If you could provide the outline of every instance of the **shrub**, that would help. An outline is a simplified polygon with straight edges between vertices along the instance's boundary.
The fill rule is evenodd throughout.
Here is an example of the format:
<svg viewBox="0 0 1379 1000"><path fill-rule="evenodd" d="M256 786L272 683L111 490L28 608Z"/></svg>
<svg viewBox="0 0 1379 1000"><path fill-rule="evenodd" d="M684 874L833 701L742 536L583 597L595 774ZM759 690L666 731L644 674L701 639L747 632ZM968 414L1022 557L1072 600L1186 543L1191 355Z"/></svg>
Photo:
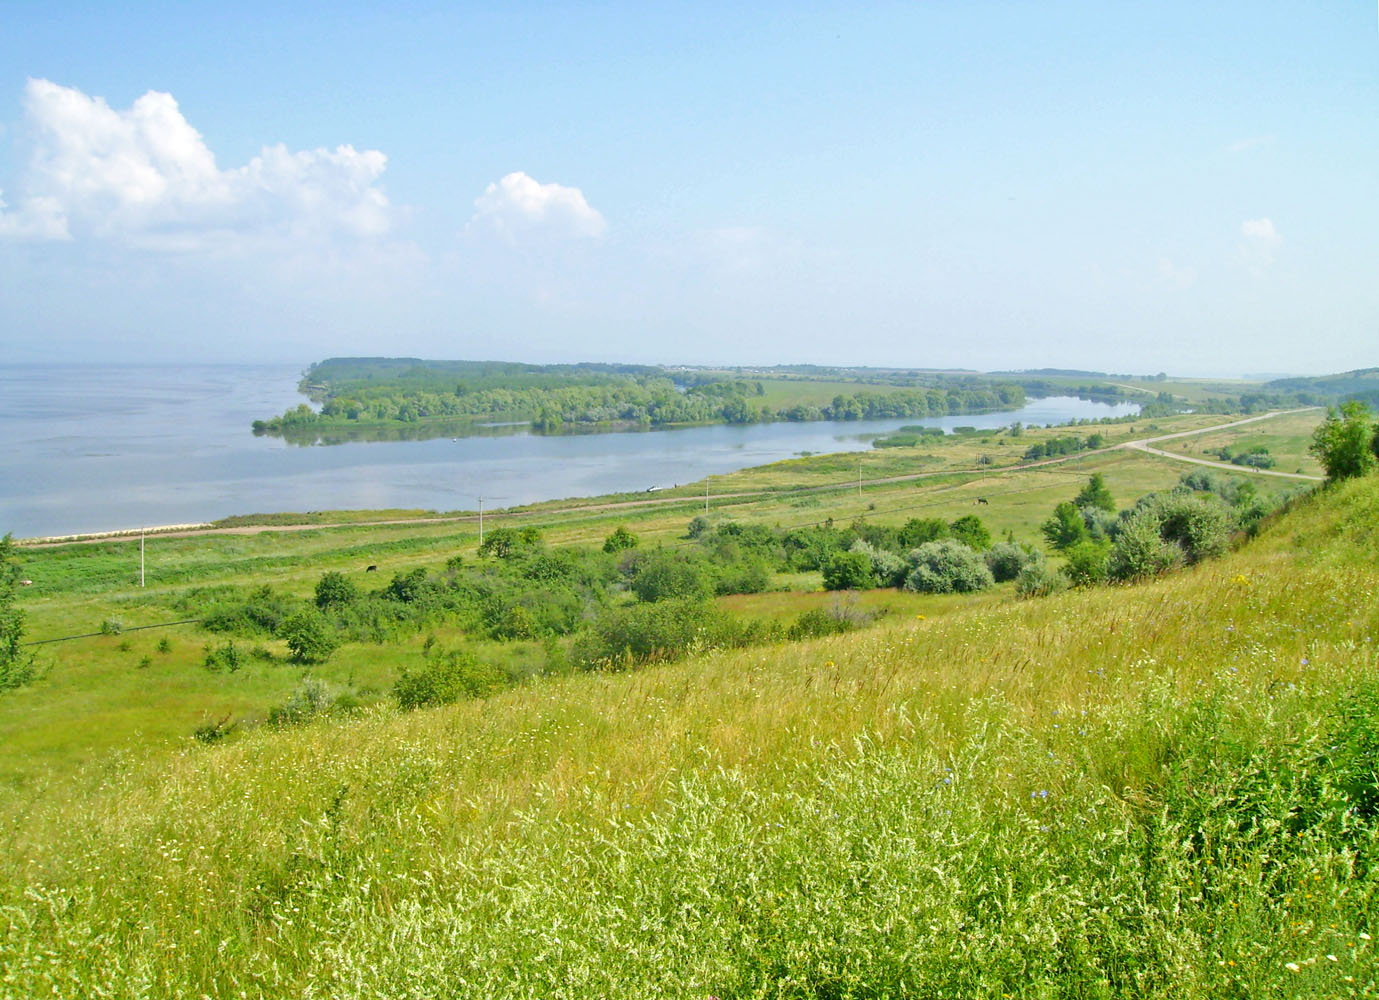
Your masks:
<svg viewBox="0 0 1379 1000"><path fill-rule="evenodd" d="M271 726L281 726L303 724L330 708L333 699L331 689L322 681L312 678L307 678L300 683L283 705L272 708L269 713L268 721Z"/></svg>
<svg viewBox="0 0 1379 1000"><path fill-rule="evenodd" d="M1064 571L1071 583L1077 586L1086 586L1106 581L1109 574L1111 547L1107 542L1089 538L1070 547L1063 554L1067 561Z"/></svg>
<svg viewBox="0 0 1379 1000"><path fill-rule="evenodd" d="M575 641L571 654L571 661L585 670L619 668L643 663L671 661L702 649L741 646L781 636L779 632L759 623L734 621L710 602L679 599L630 606L609 610L594 621L586 633Z"/></svg>
<svg viewBox="0 0 1379 1000"><path fill-rule="evenodd" d="M289 600L274 594L270 587L264 586L253 590L245 600L237 602L225 602L215 605L202 615L202 624L208 631L252 636L265 635L275 635L282 624L293 612L296 605Z"/></svg>
<svg viewBox="0 0 1379 1000"><path fill-rule="evenodd" d="M430 660L420 671L413 673L404 670L394 686L393 693L401 709L408 710L452 703L464 698L484 697L502 688L507 680L506 674L498 667L492 664L482 663L467 651L455 650Z"/></svg>
<svg viewBox="0 0 1379 1000"><path fill-rule="evenodd" d="M231 640L220 647L213 647L208 642L203 651L203 667L212 672L219 672L223 670L234 674L242 665L242 654Z"/></svg>
<svg viewBox="0 0 1379 1000"><path fill-rule="evenodd" d="M285 620L279 628L278 637L285 640L293 659L303 663L317 663L326 661L337 647L339 643L331 623L314 607L308 607Z"/></svg>
<svg viewBox="0 0 1379 1000"><path fill-rule="evenodd" d="M1116 580L1130 580L1155 575L1181 564L1184 556L1181 549L1165 541L1160 532L1160 523L1156 511L1146 507L1137 510L1123 522L1108 564L1108 574Z"/></svg>
<svg viewBox="0 0 1379 1000"><path fill-rule="evenodd" d="M504 559L529 553L541 547L542 541L540 530L533 526L520 527L502 527L494 529L488 534L478 551L481 556L493 556L500 559Z"/></svg>
<svg viewBox="0 0 1379 1000"><path fill-rule="evenodd" d="M883 548L879 548L866 541L859 539L854 542L849 551L864 553L871 563L875 585L889 587L897 587L902 585L909 568L903 557Z"/></svg>
<svg viewBox="0 0 1379 1000"><path fill-rule="evenodd" d="M1041 556L1034 550L1013 542L1002 542L994 546L985 553L985 559L995 582L1004 582L1016 579L1027 564L1042 560Z"/></svg>
<svg viewBox="0 0 1379 1000"><path fill-rule="evenodd" d="M937 518L910 518L900 529L897 536L899 544L906 550L912 549L927 542L935 541L950 537L951 532L948 524Z"/></svg>
<svg viewBox="0 0 1379 1000"><path fill-rule="evenodd" d="M350 604L358 598L358 588L343 574L337 571L328 571L322 575L315 588L315 605L323 611Z"/></svg>
<svg viewBox="0 0 1379 1000"><path fill-rule="evenodd" d="M204 744L211 744L219 742L226 738L236 727L237 723L230 720L231 716L227 715L217 720L207 719L197 726L193 733L193 739Z"/></svg>
<svg viewBox="0 0 1379 1000"><path fill-rule="evenodd" d="M865 589L876 586L876 581L872 561L865 552L854 551L836 552L829 556L823 567L823 582L826 590L842 590Z"/></svg>
<svg viewBox="0 0 1379 1000"><path fill-rule="evenodd" d="M1376 458L1375 444L1379 441L1379 429L1373 425L1369 409L1363 402L1352 400L1342 404L1339 408L1328 408L1327 418L1315 429L1309 450L1325 468L1328 482L1363 475L1375 466Z"/></svg>
<svg viewBox="0 0 1379 1000"><path fill-rule="evenodd" d="M707 560L699 553L657 549L643 554L632 565L631 588L640 601L651 602L669 599L686 598L694 599L709 597L713 591L713 583Z"/></svg>
<svg viewBox="0 0 1379 1000"><path fill-rule="evenodd" d="M771 569L763 559L749 557L736 562L717 567L717 577L714 583L714 594L721 595L759 593L768 589L771 581Z"/></svg>
<svg viewBox="0 0 1379 1000"><path fill-rule="evenodd" d="M625 527L619 526L604 541L602 551L610 554L636 548L639 543L639 538Z"/></svg>
<svg viewBox="0 0 1379 1000"><path fill-rule="evenodd" d="M787 638L797 640L843 634L868 624L877 616L857 609L855 596L845 601L835 597L827 607L813 609L803 612L787 631Z"/></svg>
<svg viewBox="0 0 1379 1000"><path fill-rule="evenodd" d="M122 623L116 619L107 619L102 621L99 629L100 635L118 635L122 633L123 629Z"/></svg>
<svg viewBox="0 0 1379 1000"><path fill-rule="evenodd" d="M953 538L965 544L976 551L983 551L991 546L991 537L989 532L978 516L974 515L965 515L953 521L949 526Z"/></svg>
<svg viewBox="0 0 1379 1000"><path fill-rule="evenodd" d="M1041 560L1028 563L1023 567L1016 579L1016 593L1019 598L1025 599L1048 596L1067 589L1070 585L1069 579L1062 571L1051 566L1045 561Z"/></svg>
<svg viewBox="0 0 1379 1000"><path fill-rule="evenodd" d="M912 568L904 583L905 589L924 593L975 592L991 587L994 582L993 575L981 555L963 543L950 539L923 544L910 553L909 561Z"/></svg>

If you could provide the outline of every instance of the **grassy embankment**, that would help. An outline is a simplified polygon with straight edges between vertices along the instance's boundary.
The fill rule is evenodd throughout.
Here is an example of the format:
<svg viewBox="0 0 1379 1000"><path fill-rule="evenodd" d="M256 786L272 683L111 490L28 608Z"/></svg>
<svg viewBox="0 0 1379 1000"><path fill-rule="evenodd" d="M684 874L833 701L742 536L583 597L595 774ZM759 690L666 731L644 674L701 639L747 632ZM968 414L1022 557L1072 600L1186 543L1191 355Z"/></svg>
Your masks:
<svg viewBox="0 0 1379 1000"><path fill-rule="evenodd" d="M1375 682L1379 605L1379 479L1371 477L1305 500L1244 550L1141 587L1096 589L1025 603L992 598L920 618L910 614L847 637L722 653L633 674L567 676L454 707L399 716L389 709L140 762L129 755L79 782L6 797L0 930L4 990L11 995L926 997L1220 997L1376 995L1372 922L1379 854L1379 695Z"/></svg>

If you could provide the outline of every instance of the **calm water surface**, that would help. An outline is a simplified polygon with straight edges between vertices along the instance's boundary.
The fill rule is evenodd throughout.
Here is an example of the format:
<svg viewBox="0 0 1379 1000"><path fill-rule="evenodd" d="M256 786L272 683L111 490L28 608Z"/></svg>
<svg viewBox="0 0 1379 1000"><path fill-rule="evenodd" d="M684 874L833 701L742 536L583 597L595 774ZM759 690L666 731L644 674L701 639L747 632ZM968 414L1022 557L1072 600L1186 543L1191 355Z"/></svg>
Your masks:
<svg viewBox="0 0 1379 1000"><path fill-rule="evenodd" d="M938 418L696 427L661 431L549 436L520 433L508 436L302 447L250 434L250 422L282 412L302 400L295 390L301 369L293 366L65 366L0 366L0 532L26 537L200 521L255 512L388 508L475 509L480 494L498 506L669 486L801 454L869 449L872 438L907 424L995 428L1017 420L1041 424L1135 412L1133 404L1111 406L1061 396L1035 401L1020 411Z"/></svg>

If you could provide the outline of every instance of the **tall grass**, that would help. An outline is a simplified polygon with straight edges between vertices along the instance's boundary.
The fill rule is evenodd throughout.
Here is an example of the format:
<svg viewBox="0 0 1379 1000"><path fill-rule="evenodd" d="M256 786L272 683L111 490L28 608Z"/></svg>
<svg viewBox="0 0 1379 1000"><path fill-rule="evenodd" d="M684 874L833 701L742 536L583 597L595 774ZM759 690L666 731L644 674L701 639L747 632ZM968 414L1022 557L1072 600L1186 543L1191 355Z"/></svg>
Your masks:
<svg viewBox="0 0 1379 1000"><path fill-rule="evenodd" d="M369 714L187 751L156 766L103 766L79 786L9 796L0 819L0 996L1027 997L1372 996L1379 825L1365 795L1374 782L1379 480L1369 479L1304 502L1241 553L1153 584L953 611L939 619L894 616L863 634L714 655L634 674L570 676L435 711Z"/></svg>

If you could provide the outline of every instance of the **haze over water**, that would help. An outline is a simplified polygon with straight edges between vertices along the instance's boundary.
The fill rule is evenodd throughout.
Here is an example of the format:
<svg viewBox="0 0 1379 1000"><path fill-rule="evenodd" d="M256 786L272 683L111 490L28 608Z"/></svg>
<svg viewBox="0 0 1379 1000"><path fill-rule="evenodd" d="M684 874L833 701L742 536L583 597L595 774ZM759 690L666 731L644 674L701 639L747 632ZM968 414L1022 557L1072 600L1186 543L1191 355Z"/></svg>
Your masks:
<svg viewBox="0 0 1379 1000"><path fill-rule="evenodd" d="M1135 412L1132 403L1114 407L1063 396L1037 400L1019 411L937 418L692 427L661 431L544 436L522 432L506 436L302 447L250 433L250 423L299 403L297 366L214 365L180 366L37 365L0 367L0 532L29 537L213 520L234 514L360 508L475 509L481 493L491 505L507 506L549 499L666 487L810 452L870 450L872 438L905 425L1000 427L1016 420L1038 424Z"/></svg>

